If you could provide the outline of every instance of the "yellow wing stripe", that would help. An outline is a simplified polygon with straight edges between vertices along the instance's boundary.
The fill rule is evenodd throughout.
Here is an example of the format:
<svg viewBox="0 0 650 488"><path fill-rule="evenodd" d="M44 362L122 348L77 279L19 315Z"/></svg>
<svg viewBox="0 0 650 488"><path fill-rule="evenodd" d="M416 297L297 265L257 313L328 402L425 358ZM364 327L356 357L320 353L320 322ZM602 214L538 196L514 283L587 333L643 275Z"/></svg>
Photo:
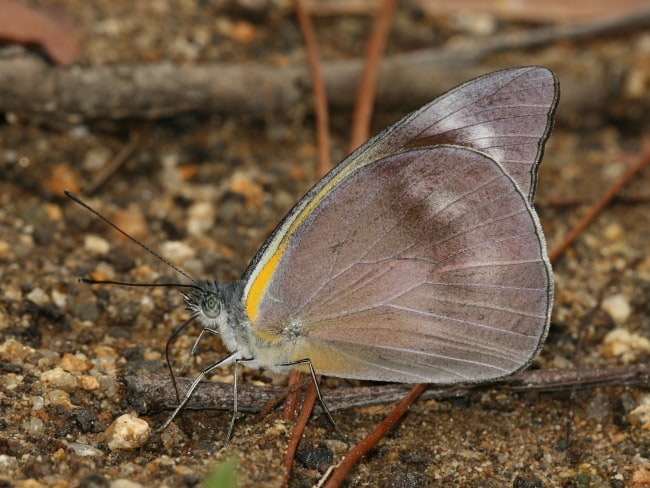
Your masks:
<svg viewBox="0 0 650 488"><path fill-rule="evenodd" d="M346 180L349 176L365 165L357 164L358 157L356 158L324 185L320 192L316 194L289 224L284 234L279 234L278 239L268 247L267 252L275 249L272 255L257 273L252 276L253 281L246 297L246 310L251 321L255 325L259 312L260 302L285 252L288 241L292 235L314 210L341 182Z"/></svg>
<svg viewBox="0 0 650 488"><path fill-rule="evenodd" d="M254 324L259 314L259 308L262 297L280 261L286 249L286 245L282 244L271 258L262 269L255 279L247 299L246 309L250 319Z"/></svg>
<svg viewBox="0 0 650 488"><path fill-rule="evenodd" d="M361 165L356 165L355 161L352 161L323 187L319 193L315 195L305 208L300 213L292 223L289 230L283 239L286 242L287 237L291 236L295 230L299 227L320 203L342 182L346 180L349 176L362 167Z"/></svg>

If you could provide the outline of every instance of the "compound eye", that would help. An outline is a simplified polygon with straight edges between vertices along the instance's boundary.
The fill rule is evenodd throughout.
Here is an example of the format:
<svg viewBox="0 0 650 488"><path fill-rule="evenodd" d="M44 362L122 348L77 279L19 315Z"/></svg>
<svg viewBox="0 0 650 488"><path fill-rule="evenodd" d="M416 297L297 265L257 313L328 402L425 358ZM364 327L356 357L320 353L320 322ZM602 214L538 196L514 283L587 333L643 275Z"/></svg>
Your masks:
<svg viewBox="0 0 650 488"><path fill-rule="evenodd" d="M202 310L206 317L213 319L217 318L221 312L222 308L221 302L216 296L211 294L204 299L202 303Z"/></svg>

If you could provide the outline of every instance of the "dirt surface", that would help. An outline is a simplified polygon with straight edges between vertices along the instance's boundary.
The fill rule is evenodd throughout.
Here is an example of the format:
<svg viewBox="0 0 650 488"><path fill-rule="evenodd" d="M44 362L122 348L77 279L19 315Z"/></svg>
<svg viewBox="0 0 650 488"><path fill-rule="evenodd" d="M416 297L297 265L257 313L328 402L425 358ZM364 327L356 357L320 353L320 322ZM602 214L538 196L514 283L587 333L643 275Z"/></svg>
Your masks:
<svg viewBox="0 0 650 488"><path fill-rule="evenodd" d="M240 486L281 486L284 478L281 462L292 427L277 411L262 419L241 414L231 443L224 447L230 412L186 412L162 435L155 430L167 417L166 412L130 420L130 438L120 447L114 419L134 412L125 395L123 376L165 371L164 347L173 329L187 318L178 290L84 285L77 281L82 276L138 282L183 280L174 271L62 196L65 187L82 189L137 131L141 134L137 149L115 176L88 198L89 203L195 277L238 278L268 234L303 193L316 181L314 124L309 114L310 99L293 114L274 114L263 120L192 113L157 121L97 121L67 126L30 123L18 114L6 114L0 126L0 408L0 486L199 486L210 469L228 457L238 458ZM496 386L454 401L420 401L349 477L347 486L568 487L650 486L650 396L647 389L616 387L538 394L506 394ZM647 362L650 352L650 171L645 171L554 266L557 292L550 336L534 368L604 367ZM80 66L169 60L180 65L218 60L296 64L306 62L299 30L289 8L280 2L258 14L192 1L114 2L56 2L77 20L84 53ZM538 208L550 249L555 247L584 213L587 206L627 169L625 156L641 150L640 135L649 118L581 123L580 114L572 114L575 125L557 127L548 144L538 189ZM612 61L631 68L648 63L650 37L631 33L623 37L500 55L489 61L486 72L501 66L544 63L559 74L573 74L571 58L596 69ZM309 424L289 486L314 486L329 466L339 461L348 449L325 418L317 416ZM398 13L389 51L435 46L453 36L477 36L470 23L453 18L430 18L406 7ZM329 59L361 56L370 23L363 16L316 19L323 53ZM335 412L336 423L351 441L362 440L389 411L388 405ZM350 114L333 114L333 159L345 156ZM224 353L217 340L205 345L187 373L194 374ZM185 334L174 344L172 361L180 366L199 330ZM280 383L283 379L258 371L246 371L243 381ZM376 129L404 114L378 114ZM229 371L222 371L212 381L230 381ZM527 26L496 24L496 29L523 29ZM326 388L350 383L327 380Z"/></svg>

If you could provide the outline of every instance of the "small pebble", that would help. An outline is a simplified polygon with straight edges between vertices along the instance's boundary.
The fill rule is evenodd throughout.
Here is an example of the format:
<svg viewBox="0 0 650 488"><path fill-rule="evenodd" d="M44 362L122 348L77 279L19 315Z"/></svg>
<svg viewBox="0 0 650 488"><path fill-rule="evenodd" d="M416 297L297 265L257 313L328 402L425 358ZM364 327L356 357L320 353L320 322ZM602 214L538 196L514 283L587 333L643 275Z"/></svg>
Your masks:
<svg viewBox="0 0 650 488"><path fill-rule="evenodd" d="M615 321L618 326L623 325L629 318L632 312L632 309L628 297L621 294L617 294L604 299L601 306L604 311Z"/></svg>
<svg viewBox="0 0 650 488"><path fill-rule="evenodd" d="M55 368L41 373L40 377L40 381L47 384L52 387L61 389L67 391L74 391L77 387L77 380L73 375L60 367Z"/></svg>
<svg viewBox="0 0 650 488"><path fill-rule="evenodd" d="M75 406L71 403L69 394L65 391L58 389L54 389L46 392L46 397L49 402L50 406L56 407L61 406L72 410Z"/></svg>
<svg viewBox="0 0 650 488"><path fill-rule="evenodd" d="M84 443L78 442L71 442L67 445L69 449L73 450L76 455L84 457L99 457L103 456L103 452L100 450L90 445Z"/></svg>
<svg viewBox="0 0 650 488"><path fill-rule="evenodd" d="M24 375L12 374L8 374L3 376L3 387L8 391L12 391L17 389L23 385L24 379Z"/></svg>
<svg viewBox="0 0 650 488"><path fill-rule="evenodd" d="M166 241L161 244L160 249L163 256L175 263L182 262L190 258L194 258L196 253L194 249L182 242L178 241Z"/></svg>
<svg viewBox="0 0 650 488"><path fill-rule="evenodd" d="M630 412L628 416L631 424L640 427L645 430L650 430L650 395L646 395L640 398L640 405Z"/></svg>
<svg viewBox="0 0 650 488"><path fill-rule="evenodd" d="M83 160L82 165L83 168L88 171L97 171L104 167L109 161L111 157L111 153L108 148L101 146L97 146L99 147L89 149Z"/></svg>
<svg viewBox="0 0 650 488"><path fill-rule="evenodd" d="M0 454L0 473L10 473L11 471L19 469L19 464L18 460L14 457L4 454ZM11 485L6 485L9 486Z"/></svg>
<svg viewBox="0 0 650 488"><path fill-rule="evenodd" d="M54 222L58 222L62 221L63 217L63 213L61 208L59 205L51 203L47 203L42 206L50 220Z"/></svg>
<svg viewBox="0 0 650 488"><path fill-rule="evenodd" d="M42 410L44 407L44 398L41 396L33 396L32 398L31 396L32 406L32 410Z"/></svg>
<svg viewBox="0 0 650 488"><path fill-rule="evenodd" d="M623 227L620 223L611 223L605 227L604 232L603 230L603 235L607 240L612 242L622 240L625 236L625 231Z"/></svg>
<svg viewBox="0 0 650 488"><path fill-rule="evenodd" d="M229 190L236 194L242 195L245 199L246 205L249 209L258 209L262 207L264 203L264 190L262 186L254 180L251 175L241 172L235 172L232 177L229 187Z"/></svg>
<svg viewBox="0 0 650 488"><path fill-rule="evenodd" d="M117 418L109 427L106 431L106 439L107 445L112 451L119 450L132 450L141 447L147 442L151 429L147 422L132 414L126 414Z"/></svg>
<svg viewBox="0 0 650 488"><path fill-rule="evenodd" d="M117 479L110 482L110 488L145 488L140 484L136 482L126 479Z"/></svg>
<svg viewBox="0 0 650 488"><path fill-rule="evenodd" d="M190 235L195 236L202 236L214 226L215 214L215 208L211 203L205 202L197 202L189 208L188 213L187 230Z"/></svg>
<svg viewBox="0 0 650 488"><path fill-rule="evenodd" d="M144 214L139 209L130 209L128 210L123 210L115 212L112 219L115 224L122 229L129 235L139 240L143 240L149 233L149 228ZM117 237L121 239L127 239L121 235Z"/></svg>
<svg viewBox="0 0 650 488"><path fill-rule="evenodd" d="M238 20L233 23L232 28L230 32L230 37L234 40L244 44L250 43L255 39L256 35L256 31L255 26L251 23L242 20Z"/></svg>
<svg viewBox="0 0 650 488"><path fill-rule="evenodd" d="M635 488L645 488L650 487L650 468L646 466L637 466L634 470L632 477L632 486Z"/></svg>
<svg viewBox="0 0 650 488"><path fill-rule="evenodd" d="M14 339L7 339L4 343L0 344L0 354L4 354L12 361L16 362L17 359L23 359L35 353L35 349L24 345L18 341Z"/></svg>
<svg viewBox="0 0 650 488"><path fill-rule="evenodd" d="M88 371L93 368L93 363L89 360L84 358L80 358L70 353L65 353L62 358L60 365L63 370L70 372L84 372Z"/></svg>
<svg viewBox="0 0 650 488"><path fill-rule="evenodd" d="M77 139L81 139L85 137L87 137L90 132L88 126L81 124L73 126L69 129L68 133L72 138Z"/></svg>
<svg viewBox="0 0 650 488"><path fill-rule="evenodd" d="M626 364L634 361L639 354L645 352L650 352L650 340L647 338L638 334L630 332L627 328L616 328L609 332L603 340L603 354L609 356L618 357Z"/></svg>
<svg viewBox="0 0 650 488"><path fill-rule="evenodd" d="M34 416L24 421L23 425L23 429L31 435L31 436L36 437L42 436L44 432L44 422L39 418Z"/></svg>
<svg viewBox="0 0 650 488"><path fill-rule="evenodd" d="M35 288L29 292L26 296L27 299L39 307L43 307L50 303L50 298L45 291L40 288Z"/></svg>
<svg viewBox="0 0 650 488"><path fill-rule="evenodd" d="M116 358L119 356L117 352L113 347L102 344L94 345L94 349L93 351L96 356L101 357L112 358Z"/></svg>
<svg viewBox="0 0 650 488"><path fill-rule="evenodd" d="M67 294L59 292L58 290L54 289L51 292L51 296L53 301L56 306L60 308L64 308L67 304Z"/></svg>
<svg viewBox="0 0 650 488"><path fill-rule="evenodd" d="M94 254L99 255L103 255L108 254L111 248L110 243L105 239L96 235L88 234L84 236L84 248L88 251Z"/></svg>
<svg viewBox="0 0 650 488"><path fill-rule="evenodd" d="M0 239L0 258L5 259L9 259L13 257L13 253L11 251L11 245L8 241Z"/></svg>
<svg viewBox="0 0 650 488"><path fill-rule="evenodd" d="M68 189L74 193L79 193L79 174L75 167L71 164L66 162L53 165L51 168L51 175L44 181L44 185L52 194L59 196L63 195L64 190Z"/></svg>
<svg viewBox="0 0 650 488"><path fill-rule="evenodd" d="M100 384L98 380L94 376L90 375L82 375L78 380L79 386L83 389L87 391L94 391L100 389Z"/></svg>

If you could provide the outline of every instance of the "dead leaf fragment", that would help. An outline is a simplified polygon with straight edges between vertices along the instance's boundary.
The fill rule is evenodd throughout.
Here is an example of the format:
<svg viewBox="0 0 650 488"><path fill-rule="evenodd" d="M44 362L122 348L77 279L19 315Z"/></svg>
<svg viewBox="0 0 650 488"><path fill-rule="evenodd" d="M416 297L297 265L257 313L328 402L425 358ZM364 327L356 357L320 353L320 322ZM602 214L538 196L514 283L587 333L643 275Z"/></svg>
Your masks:
<svg viewBox="0 0 650 488"><path fill-rule="evenodd" d="M66 66L74 63L79 57L81 53L81 48L75 38L73 24L69 19L63 20L58 19L54 15L29 7L20 2L9 0L0 0L0 39L21 44L36 44L41 45L51 59L59 65Z"/></svg>

